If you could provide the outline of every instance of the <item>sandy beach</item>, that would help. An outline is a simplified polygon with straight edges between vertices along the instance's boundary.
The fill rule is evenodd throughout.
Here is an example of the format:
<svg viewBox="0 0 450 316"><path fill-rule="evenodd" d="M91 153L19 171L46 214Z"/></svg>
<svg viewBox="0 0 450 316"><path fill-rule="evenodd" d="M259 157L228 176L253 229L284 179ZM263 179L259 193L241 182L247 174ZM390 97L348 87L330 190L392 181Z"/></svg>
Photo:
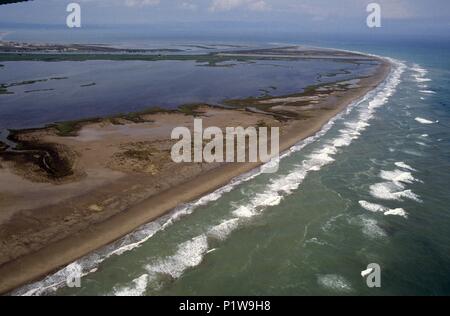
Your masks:
<svg viewBox="0 0 450 316"><path fill-rule="evenodd" d="M271 110L269 114L243 109L230 109L199 105L190 113L142 113L133 122L128 118L118 117L84 123L71 135L60 136L61 130L50 128L19 132L16 139L26 144L51 145L71 166L70 171L61 176L50 176L25 159L19 160L6 159L0 160L0 177L5 180L1 183L0 204L2 211L0 218L0 293L7 293L20 286L39 279L135 230L139 227L165 214L179 205L190 202L229 183L232 179L259 166L259 163L205 164L176 164L170 161L170 131L177 126L193 127L193 115L203 118L205 126L217 126L223 129L231 124L245 127L258 125L277 126L281 129L280 150L287 150L300 141L318 132L322 126L352 103L371 91L387 77L391 68L388 61L379 59L380 65L372 76L358 79L357 83L342 82L318 88L308 94L240 101L260 105Z"/></svg>

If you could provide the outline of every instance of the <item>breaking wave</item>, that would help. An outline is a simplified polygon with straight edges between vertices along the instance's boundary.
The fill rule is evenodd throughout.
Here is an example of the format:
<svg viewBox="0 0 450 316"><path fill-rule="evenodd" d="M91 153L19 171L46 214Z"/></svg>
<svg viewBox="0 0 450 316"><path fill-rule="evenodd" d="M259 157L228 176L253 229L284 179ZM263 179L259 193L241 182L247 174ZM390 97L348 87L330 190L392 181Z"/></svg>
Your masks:
<svg viewBox="0 0 450 316"><path fill-rule="evenodd" d="M387 216L389 215L396 216L400 216L405 218L409 217L408 216L407 212L403 209L402 208L390 209L382 205L368 202L363 200L359 201L360 206L367 210L371 212L377 213L378 212L382 213Z"/></svg>
<svg viewBox="0 0 450 316"><path fill-rule="evenodd" d="M413 168L407 164L403 162L396 162L395 165L400 168L406 169L411 171L415 171L417 170Z"/></svg>
<svg viewBox="0 0 450 316"><path fill-rule="evenodd" d="M405 199L409 199L413 200L417 202L422 202L419 196L410 190L403 190L405 186L396 184L392 182L384 182L375 184L370 187L370 192L373 197L384 200L393 200L402 201Z"/></svg>
<svg viewBox="0 0 450 316"><path fill-rule="evenodd" d="M411 69L414 73L413 72L412 76L415 80L417 83L421 83L433 81L430 79L425 77L428 73L428 71L417 64L414 64L412 68Z"/></svg>
<svg viewBox="0 0 450 316"><path fill-rule="evenodd" d="M436 121L432 121L424 118L418 117L416 117L415 120L420 123L423 124L433 124L437 123Z"/></svg>

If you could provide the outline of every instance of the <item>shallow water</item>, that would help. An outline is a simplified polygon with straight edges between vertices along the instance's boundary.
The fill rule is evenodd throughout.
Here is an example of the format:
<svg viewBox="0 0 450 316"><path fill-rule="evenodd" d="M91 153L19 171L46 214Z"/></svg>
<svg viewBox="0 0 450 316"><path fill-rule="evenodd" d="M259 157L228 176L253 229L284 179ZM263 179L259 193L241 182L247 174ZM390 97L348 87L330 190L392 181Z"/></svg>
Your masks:
<svg viewBox="0 0 450 316"><path fill-rule="evenodd" d="M369 74L372 68L371 64L357 64L329 61L301 60L297 61L273 61L233 62L222 64L218 67L212 67L192 61L95 61L73 62L3 62L5 67L0 68L0 84L21 83L28 80L45 80L30 84L18 85L8 89L12 94L0 95L0 129L37 127L54 122L132 112L154 107L174 109L183 104L206 102L212 104L219 104L226 99L245 98L269 93L273 95L282 95L301 92L305 87L322 82L332 82ZM342 69L348 70L350 74L342 73ZM326 76L335 72L336 76Z"/></svg>

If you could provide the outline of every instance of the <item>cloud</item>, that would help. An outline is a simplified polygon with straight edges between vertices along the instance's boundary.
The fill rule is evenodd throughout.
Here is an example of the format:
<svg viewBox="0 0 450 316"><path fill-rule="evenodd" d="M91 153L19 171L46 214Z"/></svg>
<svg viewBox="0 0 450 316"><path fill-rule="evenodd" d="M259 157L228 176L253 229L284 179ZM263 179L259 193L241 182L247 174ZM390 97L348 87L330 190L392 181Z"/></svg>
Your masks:
<svg viewBox="0 0 450 316"><path fill-rule="evenodd" d="M337 6L335 1L327 0L304 0L299 2L286 1L287 6L292 12L296 11L311 17L314 20L320 21L335 17L348 18L353 18L367 15L366 8L369 3L375 2L380 4L383 18L392 19L405 19L417 17L418 13L414 10L410 1L404 0L341 0Z"/></svg>
<svg viewBox="0 0 450 316"><path fill-rule="evenodd" d="M135 8L135 7L140 8L138 7L152 6L156 6L160 4L162 0L77 0L77 2L86 3L95 5L96 4L103 7L106 6L112 6L110 5L119 6L125 6ZM56 3L56 0L52 0L55 1Z"/></svg>
<svg viewBox="0 0 450 316"><path fill-rule="evenodd" d="M129 7L136 7L151 6L155 6L160 4L160 0L125 0L124 4Z"/></svg>
<svg viewBox="0 0 450 316"><path fill-rule="evenodd" d="M252 1L252 2L248 4L249 9L253 11L263 11L270 10L270 5L268 5L265 1L261 0L257 1Z"/></svg>
<svg viewBox="0 0 450 316"><path fill-rule="evenodd" d="M194 11L198 9L198 8L197 4L195 4L191 2L185 1L180 4L180 6L182 9Z"/></svg>
<svg viewBox="0 0 450 316"><path fill-rule="evenodd" d="M229 11L234 10L240 8L244 8L253 11L265 11L270 9L270 5L267 4L265 0L213 0L213 1L209 9L214 12L221 11Z"/></svg>

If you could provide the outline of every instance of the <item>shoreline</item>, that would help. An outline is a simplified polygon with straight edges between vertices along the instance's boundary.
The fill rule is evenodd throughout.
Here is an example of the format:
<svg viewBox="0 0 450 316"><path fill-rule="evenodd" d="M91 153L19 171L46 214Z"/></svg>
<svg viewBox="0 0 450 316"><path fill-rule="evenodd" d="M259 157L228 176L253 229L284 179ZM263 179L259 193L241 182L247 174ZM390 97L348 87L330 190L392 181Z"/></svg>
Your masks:
<svg viewBox="0 0 450 316"><path fill-rule="evenodd" d="M35 281L82 257L127 235L143 225L156 219L166 214L181 204L193 201L227 184L233 179L258 167L261 163L245 163L241 164L228 164L205 172L193 179L164 191L155 196L149 198L142 202L131 207L125 212L120 213L103 222L93 225L86 230L51 244L35 252L6 263L0 267L0 274L2 278L0 285L0 293L7 293L22 285ZM295 122L290 126L287 135L283 135L280 141L280 152L287 150L300 141L320 131L327 122L341 112L349 105L362 97L375 88L387 78L391 68L390 64L387 60L378 58L381 63L377 70L376 74L361 80L361 87L352 92L345 93L337 100L334 108L310 123L306 129L304 125L299 128L299 123Z"/></svg>

